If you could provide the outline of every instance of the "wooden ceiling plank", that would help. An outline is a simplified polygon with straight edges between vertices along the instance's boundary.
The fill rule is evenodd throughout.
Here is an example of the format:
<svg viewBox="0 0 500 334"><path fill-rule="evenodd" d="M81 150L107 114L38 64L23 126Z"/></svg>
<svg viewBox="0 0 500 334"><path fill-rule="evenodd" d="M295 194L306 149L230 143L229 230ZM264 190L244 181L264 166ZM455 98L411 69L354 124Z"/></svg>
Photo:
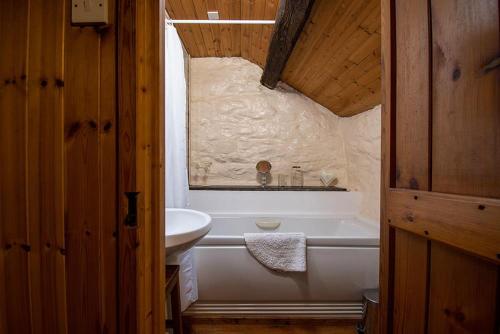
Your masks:
<svg viewBox="0 0 500 334"><path fill-rule="evenodd" d="M338 116L345 117L350 117L368 110L372 108L376 105L380 103L380 94L367 94L365 97L354 102L350 102L344 107L339 109L336 113Z"/></svg>
<svg viewBox="0 0 500 334"><path fill-rule="evenodd" d="M296 81L296 77L301 74L301 70L311 55L312 55L322 48L324 39L337 23L341 16L345 13L351 2L349 0L337 1L326 1L316 0L313 10L306 25L286 66L282 78L286 81Z"/></svg>
<svg viewBox="0 0 500 334"><path fill-rule="evenodd" d="M350 82L347 86L340 90L338 94L331 95L330 92L316 97L310 97L336 114L343 117L351 116L370 109L380 103L380 75L373 75L370 82L362 86L358 83Z"/></svg>
<svg viewBox="0 0 500 334"><path fill-rule="evenodd" d="M335 62L327 65L321 78L308 88L312 90L311 95L316 96L321 94L327 90L330 94L328 87L332 78L341 82L354 78L356 78L349 74L359 68L359 75L361 75L367 70L363 68L367 61L370 62L371 67L380 67L380 58L374 58L367 48L364 53L365 61L361 60L361 63L359 64L349 59L349 55L358 50L352 50L351 47L360 46L362 49L364 44L368 43L368 39L365 39L365 43L361 42L357 38L353 38L342 53L335 55L335 59L339 59L339 62ZM361 35L365 33L364 31L360 30ZM376 45L372 46L376 48ZM362 64L362 66L358 66Z"/></svg>
<svg viewBox="0 0 500 334"><path fill-rule="evenodd" d="M327 11L326 8L319 10L315 17L310 18L304 29L312 28L309 39L304 38L300 38L294 51L290 57L289 65L287 67L295 69L293 76L283 76L284 80L297 84L306 69L310 68L311 64L316 64L310 61L320 54L326 52L331 54L333 50L327 47L328 41L340 37L339 27L345 20L345 18L355 15L355 10L359 9L360 5L356 2L347 0L340 3L330 15L326 15Z"/></svg>
<svg viewBox="0 0 500 334"><path fill-rule="evenodd" d="M230 31L231 35L231 52L232 50L231 56L236 57L241 56L241 25L234 25ZM237 1L225 0L225 6L229 14L229 19L241 19L241 1Z"/></svg>
<svg viewBox="0 0 500 334"><path fill-rule="evenodd" d="M348 59L346 59L346 63L352 64L349 68L347 68L340 73L336 75L339 81L357 80L368 72L369 72L375 69L380 71L379 65L380 59L370 54L358 64L352 62Z"/></svg>
<svg viewBox="0 0 500 334"><path fill-rule="evenodd" d="M380 54L381 34L374 33L368 37L354 52L349 55L348 59L355 63L359 63L368 56L372 54L374 50L379 50Z"/></svg>
<svg viewBox="0 0 500 334"><path fill-rule="evenodd" d="M381 10L380 6L377 6L370 14L360 25L360 27L371 34L376 33L380 34L381 20Z"/></svg>
<svg viewBox="0 0 500 334"><path fill-rule="evenodd" d="M316 84L316 87L320 82L318 79L318 73L326 75L325 71L334 66L327 66L328 59L333 58L338 62L343 61L344 57L339 53L343 52L346 46L345 44L333 45L325 47L326 43L317 50L316 54L312 54L310 58L306 59L302 66L298 67L293 80L285 78L283 79L293 81L297 86L306 87Z"/></svg>
<svg viewBox="0 0 500 334"><path fill-rule="evenodd" d="M267 54L266 39L269 44L270 37L269 33L269 29L271 29L271 35L273 26L271 25L260 25L260 36L257 42L256 47L258 63L261 68L263 68L265 64L265 59ZM264 19L266 15L268 5L274 0L265 0L263 8L263 14L262 18Z"/></svg>
<svg viewBox="0 0 500 334"><path fill-rule="evenodd" d="M372 81L372 77L376 76L380 77L380 72L379 59L372 57L368 57L358 65L351 63L351 67L349 70L342 73L338 76L332 76L332 78L325 87L325 89L316 95L312 94L310 95L314 98L323 95L327 97L341 93L344 89L352 83L355 82L361 87ZM369 77L367 82L366 78L368 75Z"/></svg>
<svg viewBox="0 0 500 334"><path fill-rule="evenodd" d="M354 80L365 74L365 73L374 69L378 69L380 72L380 55L375 52L367 53L366 57L358 64L346 58L340 66L336 66L335 70L331 72L332 77L341 82L352 80Z"/></svg>
<svg viewBox="0 0 500 334"><path fill-rule="evenodd" d="M197 42L201 44L202 43L204 44L206 52L205 56L209 56L213 57L219 55L218 49L218 45L214 42L216 39L210 25L204 25L194 24L190 26L196 27L199 32L197 36ZM191 19L207 19L206 6L205 0L183 0L182 3L184 8L192 15Z"/></svg>
<svg viewBox="0 0 500 334"><path fill-rule="evenodd" d="M354 102L358 100L360 96L362 96L370 94L375 94L376 92L376 81L380 79L376 76L372 81L366 85L362 86L358 83L354 82L349 85L342 91L340 96L336 95L340 97L346 96L344 97L352 102Z"/></svg>
<svg viewBox="0 0 500 334"><path fill-rule="evenodd" d="M241 56L245 59L250 60L250 36L251 34L250 25L241 25L241 31L240 36ZM241 19L250 19L250 3L247 1L241 1L240 11L240 15Z"/></svg>
<svg viewBox="0 0 500 334"><path fill-rule="evenodd" d="M367 40L366 32L362 30L358 30L358 33L353 35L352 39L350 39L345 43L343 47L339 49L339 52L335 54L333 62L324 64L323 72L315 72L319 74L314 75L315 81L310 83L307 89L311 90L312 94L319 94L324 91L326 86L330 80L331 76L331 73L337 70L341 72L334 77L338 77L340 73L344 72L356 64L348 59L349 55L353 53L356 47L360 46L363 42ZM348 65L341 66L343 62L346 62Z"/></svg>
<svg viewBox="0 0 500 334"><path fill-rule="evenodd" d="M231 44L230 39L231 35L230 33L231 25L222 25L216 24L218 25L210 25L214 28L218 28L218 34L221 56L226 57L230 56L231 52ZM225 10L223 0L206 0L206 8L207 12L210 11L218 11L219 15L219 19L228 19L229 17L228 11Z"/></svg>
<svg viewBox="0 0 500 334"><path fill-rule="evenodd" d="M191 0L180 1L174 0L176 1L172 1L172 5L175 6L176 14L177 14L176 19L191 19L196 18L196 14ZM190 29L194 38L193 44L194 42L200 51L201 51L201 55L205 54L210 53L209 46L208 44L204 43L202 35L202 28L198 25L186 25L186 28ZM196 55L192 55L193 57Z"/></svg>
<svg viewBox="0 0 500 334"><path fill-rule="evenodd" d="M324 72L324 68L330 68L334 66L328 63L332 61L339 61L338 52L344 51L345 45L361 34L366 36L368 33L359 28L360 23L373 11L373 7L379 5L377 1L373 0L367 5L365 1L358 0L357 2L352 1L357 5L350 8L353 10L343 16L335 27L322 46L321 51L311 56L307 63L316 65L316 67L308 71L304 71L300 79L295 80L299 82L310 82L317 83L319 78L323 76Z"/></svg>
<svg viewBox="0 0 500 334"><path fill-rule="evenodd" d="M223 43L222 33L221 35L222 26L217 24L212 25L201 25L207 27L211 31L212 37L212 41L215 47L215 52L217 57L223 57L225 54ZM200 5L199 6L195 5L195 7L200 16L199 19L208 19L207 10L216 10L217 8L215 0L193 0L195 1L199 1Z"/></svg>
<svg viewBox="0 0 500 334"><path fill-rule="evenodd" d="M315 0L282 0L279 6L276 21L271 40L264 70L261 80L263 85L271 89L275 88L279 80L289 58L307 20Z"/></svg>
<svg viewBox="0 0 500 334"><path fill-rule="evenodd" d="M380 66L374 66L371 70L367 72L358 78L357 81L361 87L369 87L370 84L373 83L373 80L381 77L381 70Z"/></svg>
<svg viewBox="0 0 500 334"><path fill-rule="evenodd" d="M267 58L267 54L271 37L273 32L273 25L263 25L262 30L262 34L260 46L260 51L261 55L259 56L261 63L261 67L264 67L266 58ZM268 20L274 20L276 15L278 0L267 0L266 2L265 11L263 19Z"/></svg>
<svg viewBox="0 0 500 334"><path fill-rule="evenodd" d="M261 55L259 51L260 46L260 42L262 35L262 25L253 25L252 30L250 48L250 60L255 63L262 67L263 62L261 59ZM263 17L265 12L265 0L255 0L253 7L250 12L252 19L257 19Z"/></svg>
<svg viewBox="0 0 500 334"><path fill-rule="evenodd" d="M351 91L350 95L342 94L331 97L322 97L322 102L328 105L330 110L331 110L338 115L344 117L348 117L370 109L380 103L380 85L379 86L379 90L374 92L364 87ZM380 81L380 77L376 80Z"/></svg>
<svg viewBox="0 0 500 334"><path fill-rule="evenodd" d="M189 54L194 57L203 55L205 51L204 46L200 46L196 43L196 39L194 34L190 26L186 25L182 25L176 27L184 46ZM177 6L180 4L176 1L165 1L166 9L168 14L170 18L180 18L183 16L178 12L183 10Z"/></svg>

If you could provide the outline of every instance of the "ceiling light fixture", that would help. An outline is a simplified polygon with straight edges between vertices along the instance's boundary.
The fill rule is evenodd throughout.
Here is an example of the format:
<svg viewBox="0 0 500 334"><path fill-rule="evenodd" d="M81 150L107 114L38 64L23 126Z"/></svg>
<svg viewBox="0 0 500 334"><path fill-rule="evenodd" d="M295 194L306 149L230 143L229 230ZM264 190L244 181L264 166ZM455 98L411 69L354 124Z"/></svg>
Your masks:
<svg viewBox="0 0 500 334"><path fill-rule="evenodd" d="M209 20L219 20L219 12L217 11L208 11L207 14Z"/></svg>

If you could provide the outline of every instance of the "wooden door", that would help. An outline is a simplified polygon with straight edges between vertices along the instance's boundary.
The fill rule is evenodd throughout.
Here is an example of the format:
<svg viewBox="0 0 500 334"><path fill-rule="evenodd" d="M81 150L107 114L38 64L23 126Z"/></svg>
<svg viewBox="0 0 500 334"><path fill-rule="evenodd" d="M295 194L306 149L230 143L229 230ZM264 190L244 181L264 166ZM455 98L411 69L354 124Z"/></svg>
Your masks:
<svg viewBox="0 0 500 334"><path fill-rule="evenodd" d="M143 1L109 0L109 25L101 27L71 26L71 0L0 0L0 333L164 333L163 254L164 245L163 164L163 1ZM138 228L124 228L123 220L127 211L127 203L123 201L125 191L140 191Z"/></svg>
<svg viewBox="0 0 500 334"><path fill-rule="evenodd" d="M382 0L383 100L383 175L381 237L381 333L499 333L500 289L500 70L495 61L500 56L499 5L498 0Z"/></svg>
<svg viewBox="0 0 500 334"><path fill-rule="evenodd" d="M119 287L119 316L118 320L120 333L165 333L165 271L164 258L165 254L164 147L164 0L118 0L118 104L119 126L118 144L119 158L118 186L119 204L119 271L118 275ZM137 192L137 213L135 222L126 223L130 208L126 193Z"/></svg>

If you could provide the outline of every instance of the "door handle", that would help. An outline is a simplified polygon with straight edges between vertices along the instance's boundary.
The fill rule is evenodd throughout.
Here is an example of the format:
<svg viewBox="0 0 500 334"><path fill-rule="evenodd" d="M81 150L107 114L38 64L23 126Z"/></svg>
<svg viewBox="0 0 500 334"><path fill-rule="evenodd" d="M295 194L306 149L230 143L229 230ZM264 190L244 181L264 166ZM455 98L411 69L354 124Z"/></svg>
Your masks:
<svg viewBox="0 0 500 334"><path fill-rule="evenodd" d="M137 198L139 194L139 192L125 192L125 194L128 200L128 211L124 221L124 223L126 226L134 228L137 227Z"/></svg>
<svg viewBox="0 0 500 334"><path fill-rule="evenodd" d="M481 69L481 73L484 74L486 74L491 71L500 66L500 57L496 57Z"/></svg>

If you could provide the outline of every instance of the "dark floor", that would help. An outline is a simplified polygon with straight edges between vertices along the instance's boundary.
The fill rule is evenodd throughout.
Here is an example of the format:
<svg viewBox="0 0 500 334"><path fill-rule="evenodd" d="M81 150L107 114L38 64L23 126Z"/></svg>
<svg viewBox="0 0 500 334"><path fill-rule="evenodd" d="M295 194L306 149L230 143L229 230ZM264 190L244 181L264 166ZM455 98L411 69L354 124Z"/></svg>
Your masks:
<svg viewBox="0 0 500 334"><path fill-rule="evenodd" d="M356 334L355 321L351 320L296 320L256 319L198 318L184 317L184 334L279 334Z"/></svg>

